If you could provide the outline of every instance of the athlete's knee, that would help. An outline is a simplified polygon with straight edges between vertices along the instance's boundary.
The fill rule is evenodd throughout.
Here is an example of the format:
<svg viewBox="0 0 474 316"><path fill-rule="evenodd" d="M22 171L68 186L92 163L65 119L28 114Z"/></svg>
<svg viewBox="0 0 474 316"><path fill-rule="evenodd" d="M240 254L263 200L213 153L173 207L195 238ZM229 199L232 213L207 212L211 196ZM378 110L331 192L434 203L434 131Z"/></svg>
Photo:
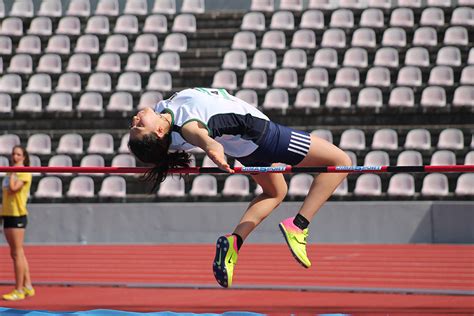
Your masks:
<svg viewBox="0 0 474 316"><path fill-rule="evenodd" d="M345 152L341 150L341 151L338 155L336 165L341 166L352 166L352 161L349 155Z"/></svg>
<svg viewBox="0 0 474 316"><path fill-rule="evenodd" d="M278 203L281 203L286 196L288 191L288 187L285 181L282 182L270 189L264 190L264 194L278 201Z"/></svg>
<svg viewBox="0 0 474 316"><path fill-rule="evenodd" d="M24 253L23 248L12 248L10 251L10 255L13 260L18 260L18 259L23 257L24 255Z"/></svg>

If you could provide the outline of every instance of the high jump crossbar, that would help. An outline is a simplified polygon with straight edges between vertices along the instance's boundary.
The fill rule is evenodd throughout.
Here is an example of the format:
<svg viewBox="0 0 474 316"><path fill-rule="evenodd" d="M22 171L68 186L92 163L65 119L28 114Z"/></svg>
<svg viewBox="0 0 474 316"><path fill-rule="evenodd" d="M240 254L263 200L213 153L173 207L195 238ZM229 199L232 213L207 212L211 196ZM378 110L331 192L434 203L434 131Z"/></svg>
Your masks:
<svg viewBox="0 0 474 316"><path fill-rule="evenodd" d="M261 167L237 167L233 168L236 174L284 173L387 173L421 173L444 172L474 172L474 165L440 165L436 166L430 165L423 165L421 166L323 166L305 167L283 166ZM15 172L19 173L23 172L40 173L95 173L118 174L142 174L151 169L147 167L0 167L0 172ZM216 167L190 167L186 168L180 168L170 169L168 173L181 174L226 174L228 172Z"/></svg>

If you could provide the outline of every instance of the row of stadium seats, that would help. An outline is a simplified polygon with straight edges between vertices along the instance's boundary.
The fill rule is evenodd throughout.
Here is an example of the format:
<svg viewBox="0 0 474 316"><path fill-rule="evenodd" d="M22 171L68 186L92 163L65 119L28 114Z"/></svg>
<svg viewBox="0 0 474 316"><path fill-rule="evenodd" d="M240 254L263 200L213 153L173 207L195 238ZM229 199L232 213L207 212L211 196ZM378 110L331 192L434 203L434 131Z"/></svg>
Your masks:
<svg viewBox="0 0 474 316"><path fill-rule="evenodd" d="M437 149L460 150L470 148L474 148L474 135L468 132L465 135L462 130L455 128L449 128L443 129L439 132L436 147L432 141L432 131L422 128L411 129L405 132L399 134L396 130L388 128L380 129L371 135L371 146L367 145L366 137L369 138L369 133L357 128L351 128L345 130L340 133L338 146L345 150L364 150L368 149L379 150L395 150L404 149L427 150ZM75 133L67 133L62 135L57 141L57 146L54 152L52 145L53 142L50 135L42 133L36 133L31 135L26 142L26 147L29 152L34 154L47 155L51 154L55 152L59 154L70 154L97 153L102 154L125 153L129 153L127 145L129 137L128 133L123 134L120 139L115 140L111 134L104 132L100 132L92 135L88 140L88 147L84 151L84 138L81 134ZM13 146L22 144L20 137L15 134L4 134L0 136L0 154L10 154ZM334 144L333 131L326 129L319 129L310 132ZM114 143L120 143L120 146L116 149ZM201 154L203 150L194 152ZM403 139L404 145L399 144Z"/></svg>
<svg viewBox="0 0 474 316"><path fill-rule="evenodd" d="M191 197L214 197L218 196L239 197L245 198L263 192L258 184L253 193L250 189L250 182L248 177L243 175L231 175L226 177L222 191L218 192L218 186L216 177L209 175L200 175L193 179L190 190L186 192L184 179L176 176L168 176L160 186L156 194L160 198L184 198L187 194ZM110 176L103 179L100 190L96 193L93 179L88 176L79 176L72 179L67 192L63 193L63 184L61 178L54 176L48 176L41 179L33 195L35 199L48 198L89 198L98 197L127 198L127 188L125 178L118 176ZM413 175L401 173L390 177L386 195L396 197L414 197L418 193L422 196L433 197L444 197L450 194L448 179L446 175L438 173L429 174L424 177L420 193L415 190L415 179ZM354 190L349 192L347 178L343 181L332 195L345 197L351 193L356 196L364 196L379 197L383 195L382 188L382 182L380 176L375 174L362 174L357 177ZM295 174L289 181L288 194L289 198L306 196L314 176L307 174ZM451 193L460 196L474 196L474 174L465 173L457 177L455 190Z"/></svg>

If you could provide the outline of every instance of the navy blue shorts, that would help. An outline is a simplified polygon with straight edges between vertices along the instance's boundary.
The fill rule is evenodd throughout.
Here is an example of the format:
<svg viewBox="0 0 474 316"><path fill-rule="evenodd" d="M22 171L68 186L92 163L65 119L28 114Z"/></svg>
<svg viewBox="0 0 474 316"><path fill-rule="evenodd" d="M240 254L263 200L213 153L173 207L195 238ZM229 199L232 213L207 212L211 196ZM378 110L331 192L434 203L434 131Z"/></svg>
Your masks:
<svg viewBox="0 0 474 316"><path fill-rule="evenodd" d="M269 166L273 163L282 163L294 166L300 163L306 156L309 150L311 142L310 134L304 131L297 130L269 121L266 129L263 135L256 145L260 146L249 156L235 158L245 166Z"/></svg>

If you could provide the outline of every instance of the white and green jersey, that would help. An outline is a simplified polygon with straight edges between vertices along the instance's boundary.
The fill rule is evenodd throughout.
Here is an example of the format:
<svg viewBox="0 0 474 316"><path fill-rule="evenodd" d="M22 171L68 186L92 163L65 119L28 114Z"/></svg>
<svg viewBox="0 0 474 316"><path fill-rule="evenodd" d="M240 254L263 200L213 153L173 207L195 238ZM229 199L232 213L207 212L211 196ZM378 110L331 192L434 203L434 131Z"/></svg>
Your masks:
<svg viewBox="0 0 474 316"><path fill-rule="evenodd" d="M193 121L198 121L207 127L210 136L222 145L226 154L233 157L244 157L249 155L258 148L258 141L265 131L269 122L269 118L257 109L244 101L233 96L223 89L193 88L195 89L186 89L174 95L169 99L161 101L155 106L155 112L160 113L166 112L171 114L173 130L171 134L172 140L170 150L189 150L195 146L186 142L179 132L181 127L187 123Z"/></svg>

